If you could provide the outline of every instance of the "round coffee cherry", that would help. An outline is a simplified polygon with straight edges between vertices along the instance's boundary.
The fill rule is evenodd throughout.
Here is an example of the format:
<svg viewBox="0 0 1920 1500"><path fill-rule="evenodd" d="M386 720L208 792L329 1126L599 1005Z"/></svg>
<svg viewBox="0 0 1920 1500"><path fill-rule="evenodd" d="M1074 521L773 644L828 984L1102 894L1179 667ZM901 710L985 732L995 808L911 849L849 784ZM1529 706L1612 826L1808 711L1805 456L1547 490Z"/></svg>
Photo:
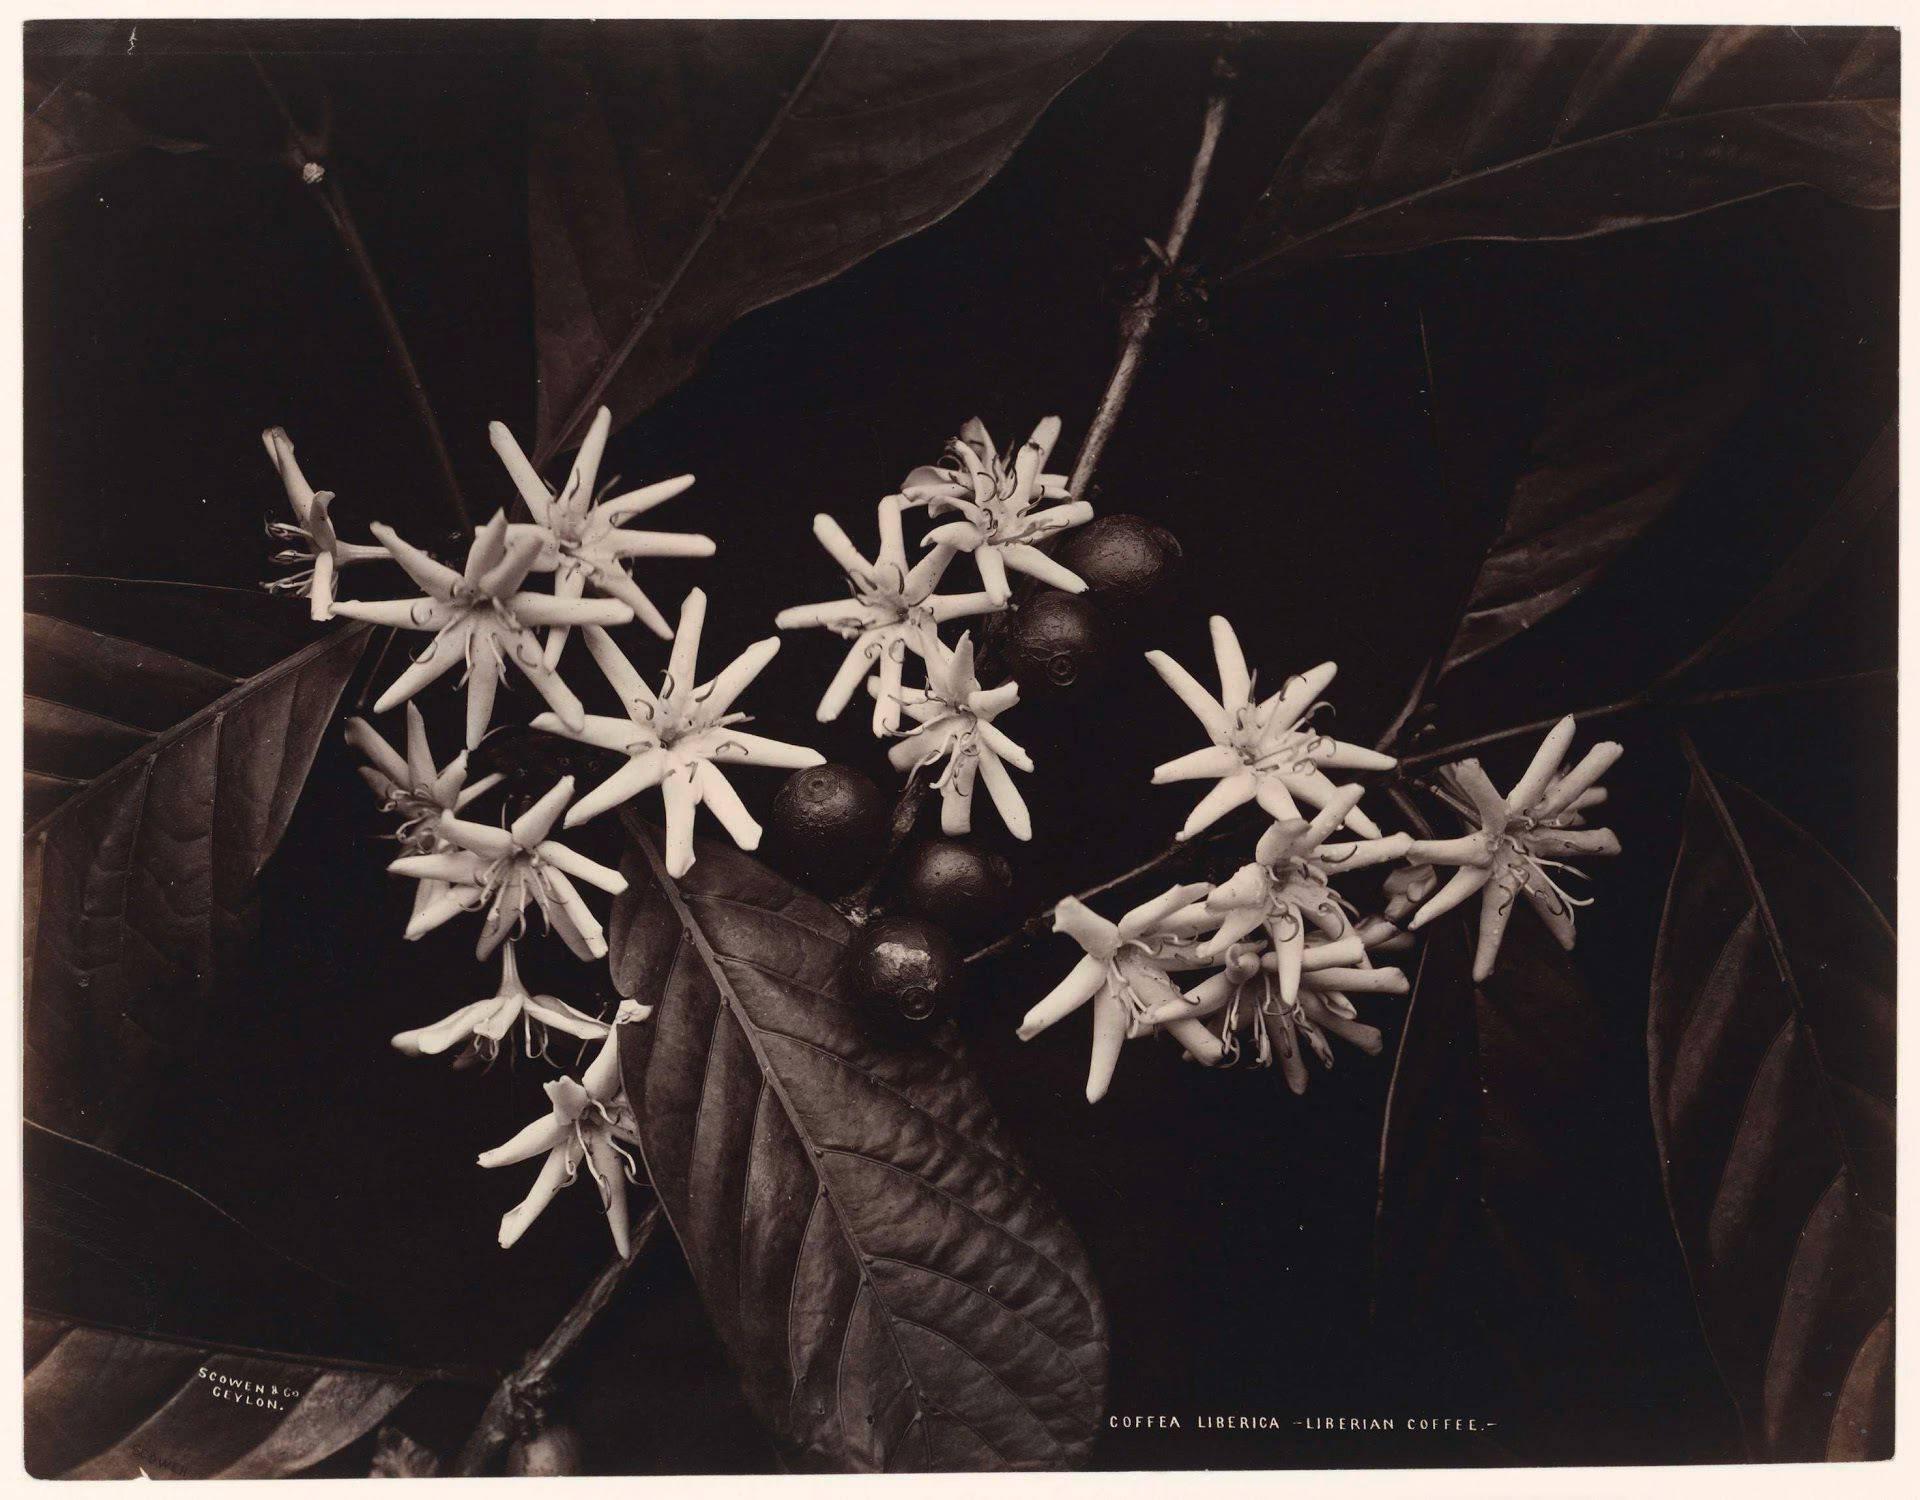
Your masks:
<svg viewBox="0 0 1920 1500"><path fill-rule="evenodd" d="M578 1433L566 1424L552 1424L511 1444L505 1459L505 1473L515 1477L563 1476L579 1475L582 1471L582 1446Z"/></svg>
<svg viewBox="0 0 1920 1500"><path fill-rule="evenodd" d="M986 929L1005 913L1011 893L1012 869L1004 857L964 840L941 838L922 843L909 857L902 881L903 901L914 911L940 923L951 931L972 934Z"/></svg>
<svg viewBox="0 0 1920 1500"><path fill-rule="evenodd" d="M1057 560L1084 580L1092 591L1115 608L1128 608L1163 590L1177 571L1184 553L1177 539L1163 527L1133 514L1105 515L1064 535L1055 553Z"/></svg>
<svg viewBox="0 0 1920 1500"><path fill-rule="evenodd" d="M829 763L792 772L775 797L768 820L770 854L824 888L836 889L859 874L876 852L886 829L888 806L885 796L870 778L849 766Z"/></svg>
<svg viewBox="0 0 1920 1500"><path fill-rule="evenodd" d="M872 1017L884 1029L898 1034L924 1031L944 1016L957 986L960 964L952 941L941 927L918 916L890 916L876 921L856 938L850 960L850 978L854 993Z"/></svg>
<svg viewBox="0 0 1920 1500"><path fill-rule="evenodd" d="M1010 653L1014 672L1024 690L1031 692L1068 686L1088 675L1103 653L1108 632L1106 622L1099 608L1085 596L1047 589L1022 603L1012 624Z"/></svg>

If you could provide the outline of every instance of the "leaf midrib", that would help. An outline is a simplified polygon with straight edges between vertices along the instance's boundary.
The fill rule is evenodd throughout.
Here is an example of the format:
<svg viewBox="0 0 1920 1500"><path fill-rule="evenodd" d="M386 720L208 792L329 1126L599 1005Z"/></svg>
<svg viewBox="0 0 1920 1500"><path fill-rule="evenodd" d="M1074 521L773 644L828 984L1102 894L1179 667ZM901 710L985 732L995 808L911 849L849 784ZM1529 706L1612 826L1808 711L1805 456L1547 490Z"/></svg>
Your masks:
<svg viewBox="0 0 1920 1500"><path fill-rule="evenodd" d="M1474 171L1462 173L1385 202L1360 209L1331 224L1306 231L1274 249L1240 262L1215 279L1220 284L1238 281L1274 261L1289 258L1300 246L1334 236L1355 224L1408 207L1476 181L1534 165L1550 158L1597 148L1634 134L1674 126L1689 126L1742 116L1781 111L1858 109L1863 106L1898 107L1899 100L1876 96L1858 99L1801 101L1742 106L1681 116L1661 116L1571 143L1557 144ZM1761 196L1794 184L1783 184L1744 197ZM1466 235L1453 238L1501 238L1489 235Z"/></svg>
<svg viewBox="0 0 1920 1500"><path fill-rule="evenodd" d="M817 77L845 24L838 18L830 24L805 69L789 91L731 181L714 202L679 261L583 395L537 449L532 467L542 469L564 447L568 438L594 408L658 318L659 314L693 265L799 103Z"/></svg>
<svg viewBox="0 0 1920 1500"><path fill-rule="evenodd" d="M908 1359L894 1325L896 1315L874 1284L855 1235L826 1178L822 1163L823 1149L814 1142L784 1084L767 1055L757 1029L739 999L703 929L697 923L654 846L650 831L630 808L622 812L630 836L646 858L658 888L663 892L726 1008L753 1055L765 1085L778 1100L791 1128L810 1158L810 1167L819 1191L815 1202L825 1201L834 1215L844 1247L850 1255L861 1291L873 1298L901 1366L919 1398L910 1428L919 1426L926 1440L925 1418L927 1403L922 1395L916 1365ZM842 1358L854 1323L850 1316L840 1336ZM837 1381L835 1422L840 1420ZM786 1320L791 1348L791 1309ZM640 1148L646 1157L644 1137Z"/></svg>
<svg viewBox="0 0 1920 1500"><path fill-rule="evenodd" d="M362 622L356 622L300 649L259 673L237 682L233 688L169 729L162 731L85 785L84 789L41 818L22 836L27 843L50 833L55 822L93 801L107 789L212 721L231 711L259 691L305 669L310 663L358 638L363 638L374 627Z"/></svg>

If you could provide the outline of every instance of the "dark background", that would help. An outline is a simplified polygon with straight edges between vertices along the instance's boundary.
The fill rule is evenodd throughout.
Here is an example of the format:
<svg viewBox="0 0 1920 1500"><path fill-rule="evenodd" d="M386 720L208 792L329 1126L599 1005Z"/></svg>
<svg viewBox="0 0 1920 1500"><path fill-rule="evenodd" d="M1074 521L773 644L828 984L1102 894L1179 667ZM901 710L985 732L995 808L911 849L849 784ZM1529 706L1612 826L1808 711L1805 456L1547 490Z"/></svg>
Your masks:
<svg viewBox="0 0 1920 1500"><path fill-rule="evenodd" d="M1199 743L1198 728L1138 659L1155 644L1210 677L1204 616L1226 613L1267 676L1337 658L1335 732L1373 740L1445 630L1553 392L1597 373L1697 361L1754 362L1761 394L1682 500L1600 585L1535 631L1448 679L1440 696L1443 740L1628 695L1703 639L1800 539L1894 409L1897 221L1792 191L1665 227L1567 245L1464 245L1313 270L1256 293L1222 289L1159 336L1092 499L1171 527L1188 556L1182 588L1087 681L1008 716L1039 768L1023 781L1038 835L1013 855L1025 911L1146 857L1179 825L1196 789L1147 787L1150 766ZM1201 1074L1162 1046L1129 1046L1108 1099L1084 1105L1085 1023L1019 1045L1012 1026L1072 959L1063 939L990 966L960 1016L989 1089L1086 1243L1111 1308L1114 1413L1180 1413L1184 1431L1106 1431L1095 1463L1122 1468L1716 1460L1736 1456L1737 1433L1699 1336L1659 1189L1645 1094L1646 979L1686 781L1668 719L1643 714L1607 730L1628 744L1608 812L1628 851L1597 874L1577 956L1606 1038L1569 1113L1604 1121L1617 1149L1588 1183L1620 1226L1616 1344L1577 1352L1558 1326L1536 1330L1544 1378L1521 1380L1486 1350L1368 1326L1380 1116L1404 1002L1381 996L1362 1008L1389 1036L1380 1060L1345 1050L1298 1100L1270 1073ZM229 28L143 23L130 58L121 27L33 26L28 69L50 81L72 68L159 132L216 143L199 156L137 155L26 222L27 569L247 586L268 573L262 523L284 507L257 433L281 422L349 537L379 518L443 549L450 522L378 330L320 208L276 154L281 131ZM1199 27L1142 27L1060 98L999 177L948 219L819 288L747 317L720 340L690 384L614 436L603 473L700 476L657 524L714 535L716 560L648 565L640 581L669 610L696 581L712 596L704 664L767 634L779 606L833 596L838 580L806 529L823 508L869 540L871 504L975 412L1003 439L1057 410L1070 455L1102 391L1145 235L1162 233L1192 148L1214 38ZM366 1301L337 1331L340 1353L506 1365L546 1330L606 1253L604 1224L576 1188L509 1254L492 1240L526 1173L479 1173L471 1158L543 1109L537 1068L464 1075L399 1057L384 1041L482 993L463 928L401 944L408 893L382 873L384 826L333 739L262 887L260 938L192 1070L174 1079L138 1159L181 1178ZM322 78L337 103L336 173L391 291L476 512L511 495L485 438L490 417L530 439L534 392L521 121L531 25L395 23L250 32L296 108ZM610 1472L768 1466L671 1246L659 1246L588 1353L579 1409L594 1468ZM1711 707L1686 718L1711 766L1757 790L1824 841L1893 912L1894 697L1884 686ZM1254 27L1221 158L1190 249L1201 266L1230 238L1292 134L1380 31L1370 26ZM1726 686L1892 665L1896 606L1893 513L1790 635L1714 670ZM761 730L888 776L861 714L817 728L810 711L842 648L819 631L793 636L748 701ZM1500 1423L1492 1437L1196 1432L1192 1414L1475 1417ZM531 943L530 975L590 1010L607 998L605 973ZM458 1436L460 1402L421 1403L401 1420L426 1438ZM745 772L741 790L763 815L779 776ZM1503 784L1524 760L1526 743L1487 755ZM525 689L502 695L499 722L532 714ZM367 569L342 591L390 591L391 577ZM458 734L441 697L438 744Z"/></svg>

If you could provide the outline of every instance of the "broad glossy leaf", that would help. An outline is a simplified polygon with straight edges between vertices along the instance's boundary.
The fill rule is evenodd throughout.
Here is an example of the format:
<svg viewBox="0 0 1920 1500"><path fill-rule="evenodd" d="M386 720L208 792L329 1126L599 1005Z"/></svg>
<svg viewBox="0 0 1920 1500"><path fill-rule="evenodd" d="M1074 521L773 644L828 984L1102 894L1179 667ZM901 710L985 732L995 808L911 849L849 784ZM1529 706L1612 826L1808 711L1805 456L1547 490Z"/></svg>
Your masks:
<svg viewBox="0 0 1920 1500"><path fill-rule="evenodd" d="M378 1344L377 1317L347 1289L253 1232L216 1204L178 1180L28 1121L24 1131L22 1268L26 1303L37 1310L100 1326L132 1328L151 1335L353 1357L387 1355L392 1347Z"/></svg>
<svg viewBox="0 0 1920 1500"><path fill-rule="evenodd" d="M1624 27L1415 24L1398 27L1373 49L1295 139L1241 237L1232 276L1269 275L1329 257L1392 253L1460 239L1541 240L1581 238L1673 219L1802 184L1864 208L1892 208L1898 203L1899 98L1897 33L1890 29Z"/></svg>
<svg viewBox="0 0 1920 1500"><path fill-rule="evenodd" d="M1669 683L1714 657L1758 645L1793 620L1849 560L1870 523L1898 496L1898 442L1895 422L1888 421L1844 485L1770 579L1709 640L1661 678Z"/></svg>
<svg viewBox="0 0 1920 1500"><path fill-rule="evenodd" d="M1474 579L1465 615L1444 659L1443 671L1458 667L1533 626L1577 597L1665 513L1734 425L1753 393L1753 370L1746 365L1696 370L1669 366L1643 371L1598 389L1568 392L1534 443L1527 468L1515 484L1504 524Z"/></svg>
<svg viewBox="0 0 1920 1500"><path fill-rule="evenodd" d="M333 1357L381 1338L381 1319L339 1286L267 1242L187 1186L94 1147L29 1124L25 1134L23 1283L28 1316L25 1433L27 1468L38 1476L109 1477L277 1477L309 1467L363 1434L415 1386L430 1380L472 1381L475 1375L362 1364ZM215 1376L253 1383L260 1391L224 1383Z"/></svg>
<svg viewBox="0 0 1920 1500"><path fill-rule="evenodd" d="M141 639L91 628L92 617L29 616L27 630L29 796L37 792L32 776L55 777L62 800L29 828L26 844L26 1110L29 1117L84 1141L111 1146L139 1116L152 1074L193 1041L209 1000L222 944L236 933L255 878L279 842L343 687L366 645L365 627L333 630L243 678L207 663L262 653L251 595L229 610L220 593L93 580L92 601L130 614ZM172 649L184 634L212 648L196 659ZM70 607L80 596L55 585L50 596ZM224 644L204 635L224 618Z"/></svg>
<svg viewBox="0 0 1920 1500"><path fill-rule="evenodd" d="M26 580L24 740L27 821L30 825L159 734L235 687L241 679L299 648L311 634L294 628L285 602L240 591L181 584L45 575Z"/></svg>
<svg viewBox="0 0 1920 1500"><path fill-rule="evenodd" d="M201 143L175 139L144 130L118 109L64 78L50 84L29 76L26 81L25 150L25 207L30 212L81 186L94 172L145 149L180 155L205 149Z"/></svg>
<svg viewBox="0 0 1920 1500"><path fill-rule="evenodd" d="M94 1479L284 1478L328 1458L379 1424L418 1384L411 1373L171 1341L28 1312L24 1418L26 1469L37 1478Z"/></svg>
<svg viewBox="0 0 1920 1500"><path fill-rule="evenodd" d="M1742 1416L1753 1455L1779 1460L1889 1456L1892 1445L1890 1357L1893 1282L1895 989L1893 932L1871 900L1824 849L1760 798L1707 772L1697 761L1653 975L1648 1038L1653 1116L1673 1220L1686 1256L1703 1327Z"/></svg>
<svg viewBox="0 0 1920 1500"><path fill-rule="evenodd" d="M1622 1110L1631 1110L1641 1074L1633 1059L1605 1033L1603 1004L1529 910L1512 917L1493 977L1478 987L1470 981L1470 919L1442 925L1426 940L1399 1045L1382 1133L1374 1263L1374 1320L1386 1357L1410 1384L1410 1400L1455 1397L1460 1370L1476 1370L1486 1382L1474 1391L1492 1417L1522 1416L1497 1435L1517 1443L1534 1427L1551 1433L1558 1461L1579 1461L1577 1446L1655 1396L1646 1378L1648 1325L1666 1314L1658 1301L1663 1267L1638 1237L1662 1216L1643 1138L1617 1127Z"/></svg>
<svg viewBox="0 0 1920 1500"><path fill-rule="evenodd" d="M706 843L678 887L665 876L654 832L635 822L637 848L624 865L631 884L610 922L611 965L621 993L656 1004L651 1021L625 1029L622 1061L648 1170L754 1410L798 1465L838 1471L1060 1469L1086 1459L1103 1407L1106 1367L1105 1316L1083 1252L1046 1192L1030 1176L950 1032L920 1046L889 1046L862 1024L840 974L849 932L831 910L740 853Z"/></svg>
<svg viewBox="0 0 1920 1500"><path fill-rule="evenodd" d="M1102 56L1125 28L1111 23L836 22L552 27L543 40L535 77L529 193L540 383L539 459L573 442L603 400L619 425L683 381L710 340L741 315L823 281L950 213L995 175L1054 96Z"/></svg>

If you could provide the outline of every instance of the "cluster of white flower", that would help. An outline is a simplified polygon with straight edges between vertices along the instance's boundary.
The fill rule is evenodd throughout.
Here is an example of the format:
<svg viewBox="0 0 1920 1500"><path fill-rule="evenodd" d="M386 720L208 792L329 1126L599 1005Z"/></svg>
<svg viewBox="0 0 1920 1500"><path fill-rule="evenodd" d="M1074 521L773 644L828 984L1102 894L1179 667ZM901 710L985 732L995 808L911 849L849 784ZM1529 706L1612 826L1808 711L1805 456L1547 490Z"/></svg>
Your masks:
<svg viewBox="0 0 1920 1500"><path fill-rule="evenodd" d="M413 940L468 912L482 914L476 957L501 956L496 992L430 1025L395 1035L392 1045L409 1056L431 1056L462 1046L462 1058L491 1059L517 1025L527 1057L546 1059L551 1032L600 1046L578 1082L564 1075L547 1085L552 1112L478 1160L485 1168L548 1155L530 1194L500 1222L500 1244L510 1246L583 1164L598 1187L616 1245L626 1254L631 1239L626 1190L637 1132L619 1080L618 1026L649 1015L649 1008L625 1001L610 1024L551 996L531 994L521 979L514 945L525 936L531 907L583 962L606 957L605 932L576 882L616 895L627 889L624 876L551 837L656 787L664 802L668 869L677 876L692 866L694 810L703 802L742 848L755 849L761 833L720 767L726 764L798 768L822 763L819 753L747 733L732 705L780 649L777 636L760 641L705 684L695 670L707 598L697 587L685 597L676 632L627 572L630 559L710 557L715 544L703 535L630 530L625 523L687 490L691 474L604 498L595 488L611 418L601 409L560 491L549 490L503 424L491 425L492 441L532 519L513 525L503 509L476 530L460 570L438 560L381 524L370 527L378 545L342 542L330 520L331 493L312 490L282 429L263 436L296 518L268 529L286 547L274 560L301 568L268 587L309 597L315 620L336 616L431 634L431 641L375 702L375 713L407 706L404 755L361 718L348 720L347 740L368 759L362 773L390 811L399 814L402 851L388 869L419 882L406 936ZM467 751L487 735L509 661L548 705L531 727L626 755L627 764L576 801L570 775L513 815L488 824L464 816L469 805L500 783L498 775L467 785L467 752L437 767L414 696L460 665ZM423 592L413 600L347 601L335 596L340 568L377 559L395 562ZM575 628L626 712L623 717L589 714L559 668ZM608 631L637 620L672 643L663 688L653 692ZM527 587L536 574L552 578L548 593Z"/></svg>
<svg viewBox="0 0 1920 1500"><path fill-rule="evenodd" d="M281 429L264 434L296 518L269 528L299 572L270 586L311 596L313 613L432 633L432 640L373 706L408 706L404 755L358 718L347 727L371 785L402 822L392 871L420 882L406 936L415 939L466 912L484 913L476 956L503 955L496 993L392 1041L409 1056L465 1050L489 1059L517 1024L528 1056L545 1057L550 1031L601 1046L582 1078L548 1084L552 1113L479 1161L487 1167L548 1155L531 1195L501 1221L501 1244L510 1245L584 1162L599 1187L617 1243L625 1250L633 1116L620 1090L616 1026L651 1013L629 1001L610 1024L524 987L514 954L531 906L583 961L606 956L604 931L574 882L618 895L625 878L551 837L656 788L664 801L667 872L678 878L692 866L695 809L704 804L742 849L756 849L762 833L721 768L821 765L818 752L747 733L734 704L780 649L778 636L760 640L704 684L695 670L707 596L692 589L673 628L627 573L630 559L711 556L706 536L629 530L624 523L687 490L691 475L604 498L595 489L611 417L600 411L560 492L549 490L503 425L490 436L533 520L512 525L503 509L477 531L458 570L375 524L376 545L341 542L330 521L331 494L310 488ZM1220 687L1217 697L1163 651L1146 658L1204 728L1212 743L1157 767L1152 782L1212 781L1178 834L1188 840L1250 801L1272 820L1249 861L1223 882L1178 885L1111 922L1070 896L1054 909L1054 928L1078 941L1086 956L1022 1021L1023 1040L1093 1002L1089 1101L1107 1092L1123 1042L1164 1031L1208 1067L1240 1060L1249 1037L1254 1066L1279 1066L1296 1094L1306 1088L1305 1050L1331 1066L1330 1035L1378 1053L1382 1033L1360 1020L1352 996L1406 993L1406 976L1372 956L1409 947L1412 932L1480 892L1476 982L1490 975L1514 901L1524 895L1563 945L1573 946L1575 900L1551 876L1569 855L1618 853L1613 833L1584 826L1620 746L1603 742L1568 769L1574 721L1560 722L1505 798L1471 759L1446 768L1436 789L1473 827L1457 839L1388 835L1359 808L1363 790L1327 774L1393 770L1392 757L1324 735L1312 723L1337 669L1325 662L1261 699L1232 626L1218 615L1209 622ZM1032 758L994 722L1019 700L1017 683L982 686L970 633L944 643L941 625L1010 608L1014 571L1071 593L1087 586L1036 545L1093 515L1046 466L1061 425L1049 416L1020 447L998 454L978 420L967 422L940 465L917 468L878 505L879 549L869 560L830 516L816 515L813 532L846 577L850 598L780 611L778 629L827 628L851 643L816 712L823 723L841 715L864 682L893 767L908 774L937 765L943 832L969 833L976 779L1015 838L1031 838L1030 814L1008 770L1032 771ZM547 703L532 728L626 756L626 764L576 801L570 775L497 826L464 815L500 778L468 784L466 752L437 767L413 695L462 664L468 750L486 735L509 660ZM396 563L424 592L417 598L356 603L334 597L339 569L379 558ZM559 669L575 628L625 714L589 714ZM672 644L661 688L652 690L608 630L638 620ZM1392 861L1381 912L1363 917L1333 879ZM981 588L964 594L935 592L958 554L971 553ZM909 560L904 515L918 508L935 520ZM906 684L908 656L919 659L922 686ZM1206 974L1184 994L1171 975ZM527 589L535 574L552 578L550 593ZM1435 865L1456 867L1442 886Z"/></svg>
<svg viewBox="0 0 1920 1500"><path fill-rule="evenodd" d="M815 515L813 533L846 577L850 598L783 609L775 618L778 629L826 628L852 643L816 710L820 722L833 721L847 708L864 678L873 701L872 730L877 737L903 736L889 753L894 768L910 773L946 761L933 785L942 795L942 828L949 836L971 832L975 780L982 782L1007 829L1019 840L1031 839L1029 811L1007 768L1030 772L1034 762L993 720L1019 700L1018 684L1010 681L987 690L975 676L975 654L969 633L950 648L940 640L939 627L949 621L1004 611L1011 603L1011 571L1070 592L1084 592L1086 583L1035 545L1092 518L1092 506L1071 499L1066 476L1044 471L1062 425L1052 416L1041 420L1026 443L1001 455L977 418L967 422L939 465L918 467L878 505L879 551L869 560L830 515ZM910 562L905 536L904 512L919 507L933 517L955 512L962 518L931 527L921 539L922 557ZM960 552L972 555L982 588L952 595L934 592ZM925 685L909 689L904 678L909 655L920 659Z"/></svg>
<svg viewBox="0 0 1920 1500"><path fill-rule="evenodd" d="M1210 623L1221 689L1217 698L1164 652L1148 652L1148 660L1205 728L1213 744L1156 768L1152 781L1214 780L1178 835L1187 840L1251 800L1273 820L1246 863L1223 882L1178 885L1110 922L1070 896L1054 909L1054 930L1071 936L1086 954L1061 983L1026 1014L1018 1034L1027 1040L1092 1001L1093 1047L1086 1092L1090 1103L1106 1095L1124 1042L1165 1031L1192 1060L1211 1066L1238 1061L1250 1034L1255 1066L1279 1064L1293 1092L1303 1093L1308 1079L1302 1045L1331 1066L1330 1035L1377 1054L1382 1033L1359 1019L1352 995L1406 993L1409 984L1399 968L1373 965L1372 954L1409 946L1411 932L1483 891L1475 981L1489 977L1515 898L1524 895L1563 946L1573 946L1575 901L1549 875L1571 854L1615 854L1620 846L1611 831L1584 827L1584 813L1606 798L1597 781L1622 753L1619 744L1598 744L1571 769L1564 766L1576 726L1570 717L1555 726L1510 794L1502 798L1473 759L1448 767L1440 791L1476 828L1461 838L1425 840L1383 832L1359 807L1361 787L1336 784L1325 772L1393 770L1393 758L1323 735L1311 723L1337 668L1329 662L1284 682L1278 692L1261 700L1232 626L1218 615ZM1384 881L1385 910L1365 917L1331 885L1338 876L1397 860L1407 862ZM1184 993L1170 976L1216 970ZM1437 891L1436 863L1459 867Z"/></svg>

